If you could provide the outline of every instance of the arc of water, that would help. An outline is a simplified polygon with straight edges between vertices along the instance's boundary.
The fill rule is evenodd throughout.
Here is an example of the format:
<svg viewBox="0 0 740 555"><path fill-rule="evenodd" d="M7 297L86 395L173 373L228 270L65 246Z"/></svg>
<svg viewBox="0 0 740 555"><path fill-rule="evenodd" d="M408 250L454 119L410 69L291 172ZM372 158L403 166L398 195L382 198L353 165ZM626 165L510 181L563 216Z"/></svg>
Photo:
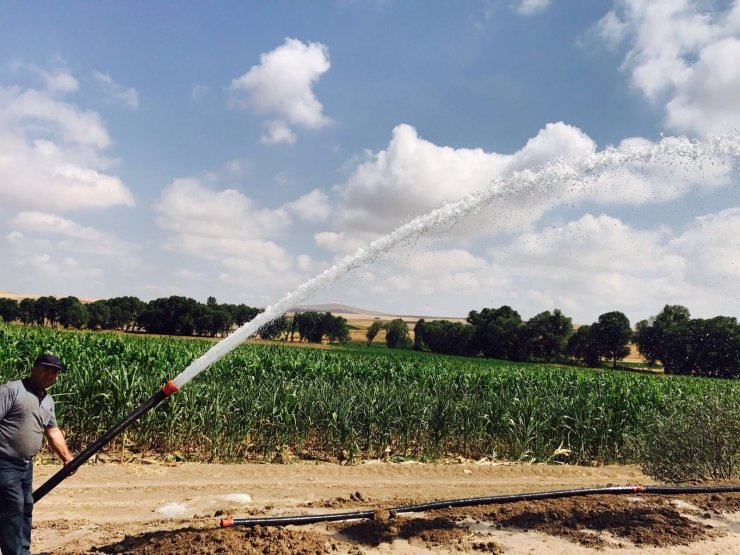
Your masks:
<svg viewBox="0 0 740 555"><path fill-rule="evenodd" d="M397 245L420 237L431 230L460 220L495 201L503 201L524 193L533 193L546 188L555 183L570 182L586 185L610 169L631 164L648 164L666 159L696 161L740 156L740 133L736 131L727 135L709 135L699 141L692 141L684 137L668 137L653 145L612 148L587 156L575 164L568 164L559 160L552 161L537 171L527 170L517 172L505 180L495 180L484 190L469 195L414 219L352 254L345 257L336 264L303 284L216 344L171 381L179 389L212 364L230 352L261 327L309 298L318 291L330 285L349 272L371 263Z"/></svg>

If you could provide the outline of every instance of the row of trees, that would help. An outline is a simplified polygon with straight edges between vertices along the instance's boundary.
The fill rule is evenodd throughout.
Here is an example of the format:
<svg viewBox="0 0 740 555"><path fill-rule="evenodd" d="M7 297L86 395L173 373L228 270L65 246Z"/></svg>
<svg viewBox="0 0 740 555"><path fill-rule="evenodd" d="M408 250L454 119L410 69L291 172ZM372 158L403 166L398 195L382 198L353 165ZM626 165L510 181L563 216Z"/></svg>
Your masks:
<svg viewBox="0 0 740 555"><path fill-rule="evenodd" d="M611 360L614 365L629 353L629 344L632 333L629 321L623 313L617 311L602 314L597 322L574 331L571 318L566 316L558 309L543 312L524 322L518 312L506 305L496 309L490 308L470 312L465 323L442 320L430 321L419 320L414 329L414 347L421 350L467 356L480 356L514 361L543 360L547 362L572 358L590 365L597 365L602 358Z"/></svg>
<svg viewBox="0 0 740 555"><path fill-rule="evenodd" d="M297 312L291 317L283 315L262 327L258 332L259 338L274 340L280 339L293 342L297 333L299 342L321 343L325 340L330 343L338 343L343 344L349 341L350 337L349 327L345 318L333 315L329 312L321 313L313 311Z"/></svg>
<svg viewBox="0 0 740 555"><path fill-rule="evenodd" d="M96 330L114 330L173 335L221 336L236 326L240 326L251 320L263 310L242 304L219 304L214 297L209 297L205 304L188 297L174 296L144 302L135 297L120 297L83 303L76 297L57 298L47 296L36 299L24 299L19 302L9 298L0 298L0 319L6 321L19 321L25 324ZM291 317L283 316L257 331L262 339L283 339L293 341L297 335L299 341L319 343L325 338L330 342L344 343L350 339L349 329L345 319L328 313L300 312Z"/></svg>
<svg viewBox="0 0 740 555"><path fill-rule="evenodd" d="M263 310L241 304L219 304L214 297L209 297L206 305L191 298L176 296L161 298L146 302L131 296L119 297L84 303L72 296L57 299L52 296L44 296L36 299L27 298L20 301L4 298L0 299L0 318L6 321L14 321L41 326L58 326L77 329L135 331L164 334L213 336L222 335L236 325L242 325L252 319Z"/></svg>
<svg viewBox="0 0 740 555"><path fill-rule="evenodd" d="M465 323L442 320L426 321L422 319L415 324L413 342L406 323L400 319L388 323L374 322L367 332L368 345L381 329L386 329L386 342L390 348L411 348L439 353L466 356L479 356L517 361L537 360L550 361L573 361L590 366L599 366L602 360L609 360L613 367L630 352L630 341L634 342L643 356L651 363L661 362L666 373L727 377L740 377L740 326L734 317L719 316L711 319L691 319L686 307L667 305L660 314L637 323L634 333L626 316L618 311L603 313L594 323L573 329L572 320L559 310L542 312L525 322L518 313L509 306L470 312Z"/></svg>
<svg viewBox="0 0 740 555"><path fill-rule="evenodd" d="M641 354L648 360L652 362L660 361L666 373L712 376L730 378L740 378L740 326L735 317L719 316L709 319L692 319L688 308L678 305L666 305L658 315L637 323L634 340Z"/></svg>

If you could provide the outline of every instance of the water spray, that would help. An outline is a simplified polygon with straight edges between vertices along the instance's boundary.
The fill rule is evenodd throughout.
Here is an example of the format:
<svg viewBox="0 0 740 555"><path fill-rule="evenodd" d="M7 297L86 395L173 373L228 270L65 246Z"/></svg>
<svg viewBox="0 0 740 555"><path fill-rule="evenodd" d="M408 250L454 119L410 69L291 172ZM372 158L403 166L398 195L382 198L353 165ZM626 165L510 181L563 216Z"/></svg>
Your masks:
<svg viewBox="0 0 740 555"><path fill-rule="evenodd" d="M592 183L609 170L633 165L648 166L668 160L685 160L694 165L709 164L740 156L740 131L721 136L709 135L699 141L693 141L683 137L666 137L656 144L610 148L588 156L573 164L558 160L550 162L537 171L527 170L513 173L510 178L494 180L485 190L476 192L417 217L381 238L345 257L336 264L303 284L213 346L150 398L78 455L34 492L34 501L39 500L133 422L181 388L205 369L237 347L263 326L314 295L318 291L327 287L349 272L372 263L398 245L410 243L432 230L455 223L491 204L525 196L535 197L537 193L548 191L554 184L571 185L574 189Z"/></svg>

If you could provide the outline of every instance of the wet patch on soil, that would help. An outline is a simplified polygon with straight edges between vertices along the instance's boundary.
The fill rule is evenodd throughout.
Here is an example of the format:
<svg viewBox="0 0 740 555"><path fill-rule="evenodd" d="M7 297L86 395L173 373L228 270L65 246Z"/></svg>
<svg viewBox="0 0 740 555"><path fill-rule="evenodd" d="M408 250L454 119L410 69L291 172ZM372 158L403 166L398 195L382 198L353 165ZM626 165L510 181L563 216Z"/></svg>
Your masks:
<svg viewBox="0 0 740 555"><path fill-rule="evenodd" d="M331 527L342 535L359 544L370 546L378 546L383 543L391 543L397 539L404 539L413 544L420 545L432 550L443 548L447 550L462 549L473 535L465 526L458 524L449 517L439 516L428 518L405 518L390 514L387 510L376 511L373 519L347 524L339 524Z"/></svg>
<svg viewBox="0 0 740 555"><path fill-rule="evenodd" d="M454 519L470 518L482 522L490 522L494 528L513 528L527 531L533 530L560 537L588 547L599 548L615 543L606 539L609 535L617 541L626 540L638 546L650 546L663 547L677 545L685 545L708 538L718 533L710 526L683 516L687 511L677 506L672 498L644 496L636 498L604 495L593 497L573 498L531 502L519 502L497 506L486 506L445 510L440 512ZM729 509L732 513L736 504L740 499L740 494L734 500L720 496L716 499L711 499L707 496L693 496L685 501L699 507L710 505L718 512Z"/></svg>

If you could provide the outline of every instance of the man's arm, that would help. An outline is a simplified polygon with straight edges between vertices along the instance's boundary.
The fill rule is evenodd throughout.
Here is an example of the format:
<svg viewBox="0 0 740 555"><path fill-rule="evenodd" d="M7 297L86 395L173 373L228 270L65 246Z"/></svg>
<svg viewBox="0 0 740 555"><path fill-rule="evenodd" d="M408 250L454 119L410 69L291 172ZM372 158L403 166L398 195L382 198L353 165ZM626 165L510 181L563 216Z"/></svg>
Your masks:
<svg viewBox="0 0 740 555"><path fill-rule="evenodd" d="M63 462L65 465L70 462L73 458L68 448L62 431L56 426L45 428L45 434L52 449Z"/></svg>

